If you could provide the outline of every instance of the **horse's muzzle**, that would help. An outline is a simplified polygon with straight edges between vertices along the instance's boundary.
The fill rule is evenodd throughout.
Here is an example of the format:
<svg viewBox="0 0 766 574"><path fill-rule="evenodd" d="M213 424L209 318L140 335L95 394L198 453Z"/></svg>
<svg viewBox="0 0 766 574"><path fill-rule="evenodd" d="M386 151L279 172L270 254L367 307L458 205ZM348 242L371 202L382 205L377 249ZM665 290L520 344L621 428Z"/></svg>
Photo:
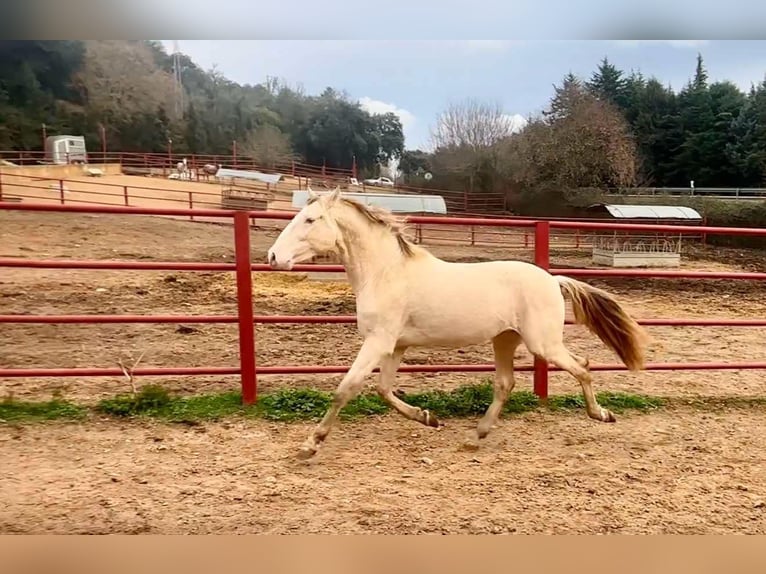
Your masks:
<svg viewBox="0 0 766 574"><path fill-rule="evenodd" d="M279 262L275 254L275 253L270 251L268 254L268 260L269 264L272 269L283 270L290 270L292 267L292 260L283 261Z"/></svg>

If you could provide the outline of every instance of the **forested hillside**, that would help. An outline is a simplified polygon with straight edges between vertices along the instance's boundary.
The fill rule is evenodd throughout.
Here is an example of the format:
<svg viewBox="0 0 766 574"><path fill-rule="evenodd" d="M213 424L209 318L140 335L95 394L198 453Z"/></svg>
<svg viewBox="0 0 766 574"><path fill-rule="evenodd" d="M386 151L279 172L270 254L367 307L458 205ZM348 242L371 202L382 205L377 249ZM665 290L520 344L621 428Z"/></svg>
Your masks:
<svg viewBox="0 0 766 574"><path fill-rule="evenodd" d="M181 71L184 89L183 110L177 109L174 88L172 59L158 42L136 41L3 41L0 45L0 149L38 150L42 148L41 125L45 122L48 134L65 133L85 134L90 150L100 150L100 125L105 129L108 150L164 152L171 138L174 152L185 153L229 154L236 139L240 153L255 156L264 166L294 158L313 164L350 168L354 157L361 171L375 170L379 162L401 155L404 143L400 119L394 114L371 115L332 87L313 97L272 80L258 85L240 85L230 81L214 70L204 71L187 57L181 57Z"/></svg>
<svg viewBox="0 0 766 574"><path fill-rule="evenodd" d="M180 58L185 104L179 109L174 91L172 59L158 42L140 41L4 41L0 43L0 149L41 149L41 124L46 124L48 134L71 133L85 134L90 149L99 150L102 125L109 150L164 152L171 138L174 152L228 154L235 139L242 154L252 155L265 166L292 158L310 163L350 169L354 156L362 174L375 173L379 162L399 157L404 180L413 185L484 191L512 191L518 196L550 190L638 186L688 186L691 179L698 186L766 186L766 80L745 92L728 81L709 82L702 57L690 62L689 82L674 88L656 78L619 70L606 57L588 79L568 75L555 88L548 106L540 117L532 117L523 131L515 133L503 109L495 104L468 100L448 105L433 126L433 150L405 150L401 122L394 114L370 115L355 101L330 87L316 96L269 79L254 85L238 85L214 70L203 70L187 57ZM428 171L435 177L427 183L423 176Z"/></svg>

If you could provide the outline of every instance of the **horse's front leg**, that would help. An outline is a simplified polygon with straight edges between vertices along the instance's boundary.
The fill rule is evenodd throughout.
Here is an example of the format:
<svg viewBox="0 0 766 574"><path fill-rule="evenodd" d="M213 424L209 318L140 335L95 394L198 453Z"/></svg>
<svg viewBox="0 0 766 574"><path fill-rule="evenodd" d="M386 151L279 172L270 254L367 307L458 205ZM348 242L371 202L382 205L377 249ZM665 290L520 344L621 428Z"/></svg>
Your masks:
<svg viewBox="0 0 766 574"><path fill-rule="evenodd" d="M356 358L334 393L331 405L320 422L312 432L302 446L299 452L299 458L306 459L314 455L328 435L341 409L360 392L365 378L373 371L385 354L391 353L394 343L388 344L388 340L378 337L370 337L365 340Z"/></svg>

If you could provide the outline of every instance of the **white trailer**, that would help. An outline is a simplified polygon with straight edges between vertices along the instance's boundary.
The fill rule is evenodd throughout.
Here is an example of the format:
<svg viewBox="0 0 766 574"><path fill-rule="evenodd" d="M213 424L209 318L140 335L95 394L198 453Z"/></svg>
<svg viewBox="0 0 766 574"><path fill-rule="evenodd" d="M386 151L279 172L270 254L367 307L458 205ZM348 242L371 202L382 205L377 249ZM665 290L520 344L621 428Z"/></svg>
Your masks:
<svg viewBox="0 0 766 574"><path fill-rule="evenodd" d="M45 159L47 163L51 163L59 165L72 164L83 164L87 163L87 156L85 140L83 136L61 135L47 136L45 143Z"/></svg>

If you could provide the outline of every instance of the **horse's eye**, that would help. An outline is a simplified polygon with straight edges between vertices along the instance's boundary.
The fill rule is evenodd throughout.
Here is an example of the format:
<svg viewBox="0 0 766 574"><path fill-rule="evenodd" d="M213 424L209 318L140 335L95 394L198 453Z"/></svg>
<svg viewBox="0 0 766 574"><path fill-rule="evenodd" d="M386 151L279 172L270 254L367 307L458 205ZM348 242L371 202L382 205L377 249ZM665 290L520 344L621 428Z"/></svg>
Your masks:
<svg viewBox="0 0 766 574"><path fill-rule="evenodd" d="M306 218L305 221L307 224L311 224L316 220L313 218Z"/></svg>

